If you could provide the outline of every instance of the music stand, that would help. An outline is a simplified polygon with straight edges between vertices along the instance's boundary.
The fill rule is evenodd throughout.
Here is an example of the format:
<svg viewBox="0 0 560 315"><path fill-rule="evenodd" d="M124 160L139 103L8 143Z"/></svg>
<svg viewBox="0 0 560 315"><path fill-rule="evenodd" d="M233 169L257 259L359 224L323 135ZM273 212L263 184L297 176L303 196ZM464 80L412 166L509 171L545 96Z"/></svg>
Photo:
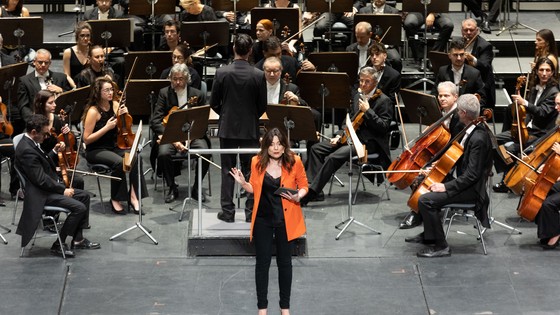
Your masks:
<svg viewBox="0 0 560 315"><path fill-rule="evenodd" d="M428 0L408 0L403 2L402 12L424 12L424 18L430 13L445 13L449 11L449 0L440 0L436 1ZM428 28L424 26L424 37L422 41L424 45L423 58L422 62L424 63L423 72L423 77L409 85L408 87L413 87L420 83L423 83L423 91L426 92L427 90L426 83L434 84L435 83L427 78L427 70L426 63L428 51L427 44L427 34Z"/></svg>
<svg viewBox="0 0 560 315"><path fill-rule="evenodd" d="M353 174L352 169L352 148L354 148L359 159L365 156L365 151L359 139L356 134L349 116L347 113L345 121L346 127L345 132L347 140L347 144L350 148L349 153L349 170L348 174L349 178L348 193L348 203L347 218L340 223L335 226L336 230L343 226L341 230L335 238L335 240L339 240L340 236L347 230L352 223L354 223L371 231L379 235L382 233L356 220L353 215L352 200L352 178Z"/></svg>
<svg viewBox="0 0 560 315"><path fill-rule="evenodd" d="M10 30L8 31L3 31L3 46L17 46L19 55L19 49L25 45L30 46L39 47L43 45L43 19L40 17L27 17L25 18L15 17L0 18L0 30ZM23 58L23 55L18 57Z"/></svg>
<svg viewBox="0 0 560 315"><path fill-rule="evenodd" d="M433 95L415 91L406 89L401 89L400 93L403 100L406 115L411 123L419 123L419 130L421 133L422 125L428 126L432 124L442 117L442 114L435 96Z"/></svg>
<svg viewBox="0 0 560 315"><path fill-rule="evenodd" d="M191 158L190 151L190 147L191 139L199 139L205 136L208 126L208 119L210 112L210 105L204 105L186 109L177 110L170 115L168 121L161 139L160 144L164 144L176 142L187 142L188 184L189 187L187 197L183 200L181 212L178 221L182 221L185 209L186 203L193 200L191 193L191 171L190 162ZM199 195L198 203L200 209L202 206L202 197ZM199 194L202 192L199 187Z"/></svg>
<svg viewBox="0 0 560 315"><path fill-rule="evenodd" d="M441 67L449 65L451 62L447 53L443 52L435 51L430 51L428 57L432 64L432 72L437 75L438 72Z"/></svg>
<svg viewBox="0 0 560 315"><path fill-rule="evenodd" d="M88 21L92 29L91 36L91 41L92 45L99 45L106 48L111 47L129 47L131 40L130 38L131 34L131 19L110 19L108 20L92 20Z"/></svg>
<svg viewBox="0 0 560 315"><path fill-rule="evenodd" d="M327 72L307 72L303 71L298 74L297 80L300 88L301 98L305 99L311 107L321 108L321 114L322 122L321 133L324 133L325 109L332 108L332 132L334 135L334 109L337 108L348 110L350 107L350 90L349 77L347 73Z"/></svg>
<svg viewBox="0 0 560 315"><path fill-rule="evenodd" d="M201 47L204 49L203 58L203 81L206 82L207 72L206 60L207 58L207 46L210 44L217 44L217 46L226 46L230 43L229 36L229 23L226 21L205 21L201 22L183 22L181 26L181 34L182 40L187 41L191 47Z"/></svg>
<svg viewBox="0 0 560 315"><path fill-rule="evenodd" d="M19 78L25 75L27 71L28 67L28 63L24 62L20 63L14 64L8 66L0 67L0 86L2 87L0 90L0 95L6 104L8 112L7 115L7 119L11 122L11 103L16 104L13 109L17 109L17 90L19 82Z"/></svg>
<svg viewBox="0 0 560 315"><path fill-rule="evenodd" d="M399 47L401 42L401 36L402 34L401 29L402 19L399 14L354 14L354 26L363 21L367 22L371 25L373 30L375 30L377 25L381 29L383 34L387 31L387 33L383 39L383 44L395 47Z"/></svg>
<svg viewBox="0 0 560 315"><path fill-rule="evenodd" d="M143 175L141 164L141 162L137 161L138 175L138 197L137 195L139 206L138 221L131 227L125 230L114 235L110 239L111 241L120 236L136 228L138 228L147 236L151 239L154 245L158 245L158 241L150 234L151 232L143 226L142 221L142 190L141 179ZM137 159L140 155L142 151L146 144L142 143L140 146L139 141L142 134L142 121L140 121L139 125L136 131L136 135L132 146L129 155L125 154L124 159L127 161L123 161L124 164L133 165L133 161Z"/></svg>
<svg viewBox="0 0 560 315"><path fill-rule="evenodd" d="M251 10L251 29L254 30L256 29L256 24L262 19L267 19L273 22L273 34L283 40L280 35L286 25L292 34L299 32L300 28L300 10L297 8L272 8L256 7Z"/></svg>
<svg viewBox="0 0 560 315"><path fill-rule="evenodd" d="M71 106L70 115L70 122L79 122L81 118L84 108L87 103L90 92L90 85L87 86L64 92L58 95L56 99L56 104L55 113L59 113L62 108L67 112L66 108L69 104Z"/></svg>
<svg viewBox="0 0 560 315"><path fill-rule="evenodd" d="M152 116L154 106L161 89L170 85L170 80L158 79L156 80L130 80L127 89L127 94L126 99L130 115L135 116Z"/></svg>
<svg viewBox="0 0 560 315"><path fill-rule="evenodd" d="M135 52L129 52L124 54L126 71L126 76L132 79L159 79L163 71L173 65L172 60L172 51L137 51ZM137 57L136 66L132 74L129 73Z"/></svg>
<svg viewBox="0 0 560 315"><path fill-rule="evenodd" d="M303 140L317 140L317 136L314 124L309 123L314 120L310 107L293 105L271 104L267 104L267 113L269 120L267 127L268 129L276 127L287 133L288 141L292 139Z"/></svg>
<svg viewBox="0 0 560 315"><path fill-rule="evenodd" d="M359 56L353 52L315 52L308 55L308 60L316 67L316 71L327 72L340 72L347 73L349 77L349 83L354 84L358 79Z"/></svg>
<svg viewBox="0 0 560 315"><path fill-rule="evenodd" d="M234 19L232 22L233 30L233 34L236 35L237 33L237 11L246 12L250 12L254 8L259 6L260 4L258 0L213 0L212 5L213 9L217 11L224 11L228 12L230 11L234 13Z"/></svg>
<svg viewBox="0 0 560 315"><path fill-rule="evenodd" d="M149 0L145 1L139 0L134 1L130 1L129 6L129 14L132 15L149 16L147 26L144 33L151 34L152 44L152 50L155 50L155 34L162 34L156 30L156 15L175 14L175 9L176 1L172 0ZM136 25L141 25L145 23L143 23Z"/></svg>
<svg viewBox="0 0 560 315"><path fill-rule="evenodd" d="M331 0L307 0L306 3L306 12L328 12L330 16L332 13L336 13L353 12L353 0L337 0L339 1ZM332 26L334 23L334 21L329 21L332 23L328 23L329 49L329 51L332 51Z"/></svg>

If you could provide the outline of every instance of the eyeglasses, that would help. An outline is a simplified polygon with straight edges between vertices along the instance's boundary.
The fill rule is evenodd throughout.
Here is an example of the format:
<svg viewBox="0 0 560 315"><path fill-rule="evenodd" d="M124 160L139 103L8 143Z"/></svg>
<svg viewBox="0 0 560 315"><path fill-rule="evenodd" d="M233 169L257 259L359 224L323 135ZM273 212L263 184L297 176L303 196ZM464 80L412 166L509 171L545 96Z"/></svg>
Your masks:
<svg viewBox="0 0 560 315"><path fill-rule="evenodd" d="M173 55L172 58L174 60L183 60L186 59L182 56L179 56Z"/></svg>
<svg viewBox="0 0 560 315"><path fill-rule="evenodd" d="M105 88L107 89L102 89L102 92L107 93L113 92L115 90L112 88Z"/></svg>
<svg viewBox="0 0 560 315"><path fill-rule="evenodd" d="M276 74L282 71L280 70L282 69L265 69L265 72L270 73Z"/></svg>
<svg viewBox="0 0 560 315"><path fill-rule="evenodd" d="M465 56L465 53L454 53L450 55L456 58L462 57L461 58Z"/></svg>

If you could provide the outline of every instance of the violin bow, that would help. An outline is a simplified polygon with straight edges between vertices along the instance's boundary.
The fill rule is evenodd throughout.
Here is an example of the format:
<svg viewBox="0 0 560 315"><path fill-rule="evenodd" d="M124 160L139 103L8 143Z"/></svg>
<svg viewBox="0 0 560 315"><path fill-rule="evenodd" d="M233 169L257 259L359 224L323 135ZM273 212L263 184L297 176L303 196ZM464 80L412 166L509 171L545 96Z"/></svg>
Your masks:
<svg viewBox="0 0 560 315"><path fill-rule="evenodd" d="M408 141L405 129L404 121L402 115L401 109L400 108L398 95L399 94L395 93L396 105L399 116L400 123L402 127L402 131L404 140L404 149L410 152L410 149L408 145Z"/></svg>

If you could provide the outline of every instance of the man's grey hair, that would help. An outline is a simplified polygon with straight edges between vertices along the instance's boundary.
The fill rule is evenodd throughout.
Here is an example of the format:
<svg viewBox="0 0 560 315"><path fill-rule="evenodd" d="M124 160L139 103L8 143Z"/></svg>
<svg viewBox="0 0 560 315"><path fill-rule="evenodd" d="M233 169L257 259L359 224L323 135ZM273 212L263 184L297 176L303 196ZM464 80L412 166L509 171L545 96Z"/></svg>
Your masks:
<svg viewBox="0 0 560 315"><path fill-rule="evenodd" d="M52 54L46 49L40 48L42 49L37 50L36 54L38 55L39 54L45 54L49 56L49 59L52 59Z"/></svg>
<svg viewBox="0 0 560 315"><path fill-rule="evenodd" d="M471 94L464 94L459 97L457 101L457 106L458 110L462 110L466 112L466 116L470 119L473 120L477 118L480 114L480 104L478 99L475 95Z"/></svg>
<svg viewBox="0 0 560 315"><path fill-rule="evenodd" d="M170 81L174 73L181 73L185 76L186 80L186 83L189 84L191 83L191 78L189 70L187 65L182 63L176 63L171 69L169 75L169 77Z"/></svg>
<svg viewBox="0 0 560 315"><path fill-rule="evenodd" d="M445 89L443 90L450 91L453 95L457 96L459 93L459 88L453 82L449 81L445 81L438 84L437 88L438 94L440 91L440 89Z"/></svg>
<svg viewBox="0 0 560 315"><path fill-rule="evenodd" d="M371 76L377 80L378 82L379 80L378 75L379 73L376 68L367 66L368 67L362 67L364 68L360 69L359 76L366 75Z"/></svg>
<svg viewBox="0 0 560 315"><path fill-rule="evenodd" d="M366 32L371 33L372 33L373 29L371 24L365 21L362 21L357 24L355 28L357 30L362 28L366 30Z"/></svg>

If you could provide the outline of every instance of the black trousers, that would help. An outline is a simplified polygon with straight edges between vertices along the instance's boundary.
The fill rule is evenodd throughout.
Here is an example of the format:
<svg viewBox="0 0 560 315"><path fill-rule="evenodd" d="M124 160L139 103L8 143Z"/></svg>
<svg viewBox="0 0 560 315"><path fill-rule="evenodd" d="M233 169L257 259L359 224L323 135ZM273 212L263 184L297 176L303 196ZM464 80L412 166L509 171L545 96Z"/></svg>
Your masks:
<svg viewBox="0 0 560 315"><path fill-rule="evenodd" d="M10 164L10 184L9 191L11 195L15 195L19 187L19 182L14 167L14 159L15 151L13 146L0 146L0 157L6 157L11 159ZM12 144L13 142L11 138L0 139L0 144Z"/></svg>
<svg viewBox="0 0 560 315"><path fill-rule="evenodd" d="M229 173L230 169L236 166L236 154L221 154L221 175L222 179L221 190L221 204L222 210L230 214L235 214L235 205L233 201L233 197L235 182L234 178ZM259 148L259 142L255 139L232 139L220 138L220 148L225 149L250 148ZM250 175L251 159L254 154L240 154L240 159L241 169L247 181ZM253 200L253 195L248 193L245 208L245 216L250 217L252 212L254 199Z"/></svg>
<svg viewBox="0 0 560 315"><path fill-rule="evenodd" d="M275 226L268 220L257 216L254 224L253 231L253 242L255 246L256 254L255 277L257 296L257 305L259 309L266 309L268 305L267 295L268 291L269 273L273 248L276 244L276 259L278 270L279 293L280 297L279 305L281 309L290 309L290 301L292 277L292 267L291 258L293 242L287 242L286 225Z"/></svg>
<svg viewBox="0 0 560 315"><path fill-rule="evenodd" d="M455 196L450 197L448 192L431 192L421 195L418 202L419 212L422 216L424 224L424 240L431 240L435 241L436 245L446 244L445 235L439 213L444 205L455 203L475 203L477 196L475 190L471 187Z"/></svg>
<svg viewBox="0 0 560 315"><path fill-rule="evenodd" d="M447 45L454 28L453 21L446 15L440 15L434 20L434 26L438 27L439 31L439 35L432 49L428 49L428 51L433 50L442 52L446 51ZM406 17L404 21L403 27L408 38L413 38L420 29L425 23L425 18L423 13L414 12L410 12ZM414 59L419 61L423 56L423 45L420 40L413 39L409 41Z"/></svg>
<svg viewBox="0 0 560 315"><path fill-rule="evenodd" d="M556 182L551 189L548 194L541 206L541 208L536 217L535 222L538 227L537 231L537 235L539 239L546 239L551 238L560 234L560 216L559 212L560 208L560 182Z"/></svg>
<svg viewBox="0 0 560 315"><path fill-rule="evenodd" d="M98 150L86 151L86 159L91 164L101 164L106 165L114 171L110 174L112 176L121 178L121 181L111 180L111 199L117 201L129 201L129 196L127 182L126 173L123 169L123 157L125 152L124 150L116 149L112 151L101 149ZM141 157L132 165L129 175L133 189L134 189L137 197L139 195L138 184L138 168L137 164L139 160L141 164ZM148 193L147 188L143 174L141 173L142 198L148 197Z"/></svg>
<svg viewBox="0 0 560 315"><path fill-rule="evenodd" d="M79 189L74 189L74 194L72 198L59 194L49 194L46 201L45 205L61 207L68 209L70 213L66 219L63 226L60 231L61 238L64 241L67 236L71 236L75 238L78 236L78 241L81 237L82 230L87 227L87 223L89 215L90 197L88 193Z"/></svg>
<svg viewBox="0 0 560 315"><path fill-rule="evenodd" d="M313 37L320 37L325 34L328 30L330 26L337 22L345 24L351 31L353 27L353 17L348 17L344 16L344 13L330 13L326 12L322 13L320 17L324 16L315 26L313 33Z"/></svg>
<svg viewBox="0 0 560 315"><path fill-rule="evenodd" d="M155 145L153 149L157 151L158 170L161 170L164 179L170 189L175 187L176 185L174 178L181 174L180 169L176 170L174 158L178 153L173 144L164 144L162 145ZM191 142L190 148L195 149L209 149L209 141L204 138L201 139L196 139ZM209 164L206 160L202 159L202 181L209 169ZM198 191L198 171L196 168L194 182L190 182L194 190ZM211 155L207 154L202 156L210 160ZM197 159L196 155L192 155L193 161ZM186 157L186 152L184 156Z"/></svg>

